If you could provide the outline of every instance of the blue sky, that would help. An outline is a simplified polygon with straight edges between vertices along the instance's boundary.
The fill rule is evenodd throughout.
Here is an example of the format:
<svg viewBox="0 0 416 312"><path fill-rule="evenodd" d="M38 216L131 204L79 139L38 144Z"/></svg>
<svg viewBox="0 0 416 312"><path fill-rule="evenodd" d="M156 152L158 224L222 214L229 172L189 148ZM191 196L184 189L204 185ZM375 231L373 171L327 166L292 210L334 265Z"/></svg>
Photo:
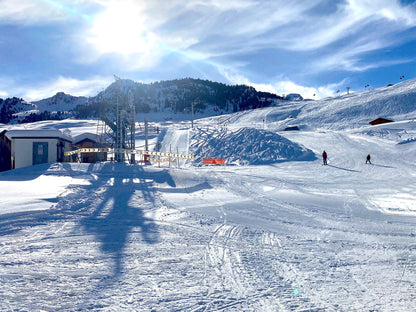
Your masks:
<svg viewBox="0 0 416 312"><path fill-rule="evenodd" d="M33 101L51 96L60 91L76 95L94 96L114 81L113 75L146 83L150 82L191 77L232 84L248 84L260 90L281 94L300 93L305 97L318 99L346 92L348 86L354 91L376 88L416 77L416 1L382 0L295 0L291 1L283 0L112 0L0 0L0 98L16 96Z"/></svg>

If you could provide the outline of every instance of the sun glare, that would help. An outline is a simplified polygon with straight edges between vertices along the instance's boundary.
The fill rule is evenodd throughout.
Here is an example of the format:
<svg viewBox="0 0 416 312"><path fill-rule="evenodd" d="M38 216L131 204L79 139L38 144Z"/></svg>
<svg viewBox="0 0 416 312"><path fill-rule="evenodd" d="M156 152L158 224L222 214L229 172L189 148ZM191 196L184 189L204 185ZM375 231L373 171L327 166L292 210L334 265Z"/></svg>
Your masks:
<svg viewBox="0 0 416 312"><path fill-rule="evenodd" d="M91 32L90 42L97 48L100 53L118 53L125 54L148 53L155 40L153 35L146 31L145 21L146 17L141 11L139 7L132 2L126 1L113 1L107 5L107 10L95 19Z"/></svg>

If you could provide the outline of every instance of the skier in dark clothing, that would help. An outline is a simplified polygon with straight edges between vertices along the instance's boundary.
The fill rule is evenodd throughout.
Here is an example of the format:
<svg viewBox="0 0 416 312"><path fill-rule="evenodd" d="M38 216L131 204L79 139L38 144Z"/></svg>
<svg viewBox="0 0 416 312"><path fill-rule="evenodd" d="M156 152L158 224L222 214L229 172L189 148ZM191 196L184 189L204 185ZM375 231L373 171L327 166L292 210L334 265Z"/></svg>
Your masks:
<svg viewBox="0 0 416 312"><path fill-rule="evenodd" d="M370 161L371 157L369 153L366 158L366 165L367 163L371 164L371 159Z"/></svg>
<svg viewBox="0 0 416 312"><path fill-rule="evenodd" d="M325 150L324 150L322 154L323 160L323 165L327 165L327 154Z"/></svg>

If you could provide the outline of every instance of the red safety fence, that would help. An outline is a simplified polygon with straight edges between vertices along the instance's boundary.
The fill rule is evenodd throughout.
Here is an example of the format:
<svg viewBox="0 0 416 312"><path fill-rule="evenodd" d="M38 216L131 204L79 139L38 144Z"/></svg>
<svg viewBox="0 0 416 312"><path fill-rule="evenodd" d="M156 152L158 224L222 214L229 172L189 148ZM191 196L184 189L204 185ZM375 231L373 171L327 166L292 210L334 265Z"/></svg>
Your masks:
<svg viewBox="0 0 416 312"><path fill-rule="evenodd" d="M225 165L225 159L211 158L203 158L203 164L207 164L220 165Z"/></svg>

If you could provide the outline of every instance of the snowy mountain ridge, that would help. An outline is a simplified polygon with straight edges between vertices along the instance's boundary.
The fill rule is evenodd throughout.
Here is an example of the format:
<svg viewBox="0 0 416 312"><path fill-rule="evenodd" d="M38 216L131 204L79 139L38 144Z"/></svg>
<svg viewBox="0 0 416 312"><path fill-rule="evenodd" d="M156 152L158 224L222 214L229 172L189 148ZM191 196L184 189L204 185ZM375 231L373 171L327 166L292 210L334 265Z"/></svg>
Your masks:
<svg viewBox="0 0 416 312"><path fill-rule="evenodd" d="M342 129L353 129L368 126L369 122L381 117L395 121L399 121L416 119L416 79L403 82L396 85L367 91L354 93L313 101L291 102L280 102L276 103L276 107L265 108L248 112L240 112L226 119L221 117L217 117L218 122L229 121L242 126L255 123L260 127L262 123L267 123L268 129L279 130L283 130L288 127L295 126L302 130L325 129L341 130Z"/></svg>
<svg viewBox="0 0 416 312"><path fill-rule="evenodd" d="M339 129L354 128L366 125L371 121L380 117L391 119L397 121L416 118L416 79L412 79L395 85L362 92L339 96L339 97L309 103L303 107L301 112L297 117L299 123L308 125L316 128L320 127L332 129Z"/></svg>
<svg viewBox="0 0 416 312"><path fill-rule="evenodd" d="M77 105L84 105L88 103L88 98L81 96L74 96L67 94L63 92L59 92L52 97L33 102L31 103L37 106L38 112L50 111L48 112L69 111L73 111Z"/></svg>
<svg viewBox="0 0 416 312"><path fill-rule="evenodd" d="M125 97L131 96L136 107L136 112L142 114L155 113L190 114L191 104L195 104L195 114L213 116L238 111L264 107L277 106L281 108L278 113L269 114L270 121L279 121L282 127L288 126L293 123L302 128L313 126L337 127L352 128L365 124L379 117L391 118L395 120L402 120L415 117L416 87L416 79L405 81L395 85L361 92L356 92L316 101L307 100L303 101L290 101L269 93L258 92L253 88L245 86L230 86L205 80L187 79L157 82L150 84L144 84L124 79L112 84L96 96L90 98L73 96L60 92L49 98L31 103L21 100L25 105L3 108L2 115L3 123L7 123L11 116L22 111L30 111L20 115L25 116L38 110L38 114L43 112L74 111L78 118L98 117L100 113L103 99L110 103L105 105L113 105L115 95L120 86ZM285 113L288 120L283 123L281 118ZM298 118L295 121L288 118ZM49 114L44 114L47 119Z"/></svg>
<svg viewBox="0 0 416 312"><path fill-rule="evenodd" d="M91 98L88 105L84 107L80 107L76 112L78 116L84 118L92 116L98 116L100 111L115 105L116 101L123 102L131 101L135 106L136 112L142 113L157 112L165 112L190 114L193 106L195 112L209 112L210 115L214 115L255 108L270 106L274 99L284 99L278 95L265 92L258 92L252 87L244 85L228 85L207 80L187 78L168 81L163 81L146 84L126 79L122 79L113 83L103 91L96 96Z"/></svg>

